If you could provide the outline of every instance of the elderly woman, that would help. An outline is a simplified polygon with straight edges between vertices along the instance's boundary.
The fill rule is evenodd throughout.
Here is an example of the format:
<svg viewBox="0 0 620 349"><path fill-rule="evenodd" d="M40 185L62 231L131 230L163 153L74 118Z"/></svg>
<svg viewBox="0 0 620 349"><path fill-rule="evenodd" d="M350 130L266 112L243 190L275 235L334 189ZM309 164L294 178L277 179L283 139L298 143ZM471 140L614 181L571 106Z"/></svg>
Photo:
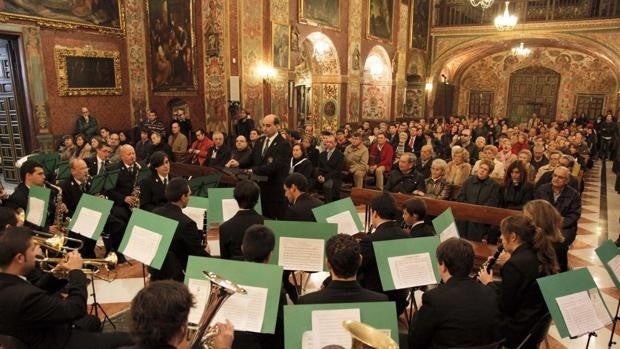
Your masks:
<svg viewBox="0 0 620 349"><path fill-rule="evenodd" d="M452 159L447 165L445 177L446 181L450 184L458 187L462 186L464 181L469 177L471 170L471 166L469 163L469 152L465 149L459 146L454 146L451 151L451 155Z"/></svg>
<svg viewBox="0 0 620 349"><path fill-rule="evenodd" d="M517 160L517 156L512 151L512 143L510 139L505 138L500 141L499 149L495 159L501 161L504 169L508 167L512 162Z"/></svg>
<svg viewBox="0 0 620 349"><path fill-rule="evenodd" d="M225 167L231 167L245 169L250 168L252 164L252 152L244 135L240 135L236 137L235 148L232 153L231 158L225 165Z"/></svg>
<svg viewBox="0 0 620 349"><path fill-rule="evenodd" d="M523 165L525 169L527 181L533 183L535 179L537 170L536 169L531 163L532 158L532 154L530 150L526 149L524 149L518 152L518 159ZM507 174L509 173L507 170Z"/></svg>
<svg viewBox="0 0 620 349"><path fill-rule="evenodd" d="M503 182L505 175L505 168L502 162L497 159L498 149L493 145L486 145L483 151L480 155L480 159L475 164L472 170L472 175L475 175L482 160L488 160L494 162L494 169L489 177L501 183Z"/></svg>
<svg viewBox="0 0 620 349"><path fill-rule="evenodd" d="M413 194L437 199L446 200L449 198L450 192L450 184L446 181L445 175L448 164L442 159L434 159L431 165L431 172L430 177L426 178L424 184L424 190L415 190Z"/></svg>

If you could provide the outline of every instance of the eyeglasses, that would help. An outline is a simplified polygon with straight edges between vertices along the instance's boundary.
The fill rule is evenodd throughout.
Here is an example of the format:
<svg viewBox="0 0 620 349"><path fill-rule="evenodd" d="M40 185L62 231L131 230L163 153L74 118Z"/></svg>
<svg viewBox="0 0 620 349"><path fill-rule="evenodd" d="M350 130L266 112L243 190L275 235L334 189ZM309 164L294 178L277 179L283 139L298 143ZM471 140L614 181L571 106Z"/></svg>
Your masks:
<svg viewBox="0 0 620 349"><path fill-rule="evenodd" d="M470 136L469 134L461 134L461 136L467 137L471 137Z"/></svg>

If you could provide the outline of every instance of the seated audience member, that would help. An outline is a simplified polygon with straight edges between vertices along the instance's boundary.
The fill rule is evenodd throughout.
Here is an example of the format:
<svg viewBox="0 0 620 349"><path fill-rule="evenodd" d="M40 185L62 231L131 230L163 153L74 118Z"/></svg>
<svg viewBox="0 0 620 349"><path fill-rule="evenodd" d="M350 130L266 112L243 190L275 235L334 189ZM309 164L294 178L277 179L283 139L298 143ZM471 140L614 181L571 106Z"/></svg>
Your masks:
<svg viewBox="0 0 620 349"><path fill-rule="evenodd" d="M203 245L203 232L199 229L194 221L181 210L188 205L191 192L187 179L178 177L171 180L165 190L165 194L167 203L160 207L155 208L152 212L178 222L178 224L173 236L170 246L162 266L159 270L153 268L149 268L151 275L151 280L155 280L172 279L178 281L183 282L189 256L209 256L209 249L208 244Z"/></svg>
<svg viewBox="0 0 620 349"><path fill-rule="evenodd" d="M66 254L66 260L59 263L57 268L67 272L66 298L46 292L49 284L58 281L49 275L41 278L36 286L27 281L25 276L35 269L35 258L43 254L38 244L33 241L31 229L21 227L11 227L0 232L0 315L0 333L14 337L20 341L28 348L38 349L85 348L115 348L133 343L128 335L122 332L104 333L95 333L87 331L99 324L97 319L87 316L87 287L88 279L82 271L83 259L77 251Z"/></svg>
<svg viewBox="0 0 620 349"><path fill-rule="evenodd" d="M401 155L407 152L412 152L412 149L407 142L409 135L405 132L400 132L397 139L396 138L394 142L390 142L393 148L394 152L394 162L397 162Z"/></svg>
<svg viewBox="0 0 620 349"><path fill-rule="evenodd" d="M318 291L310 293L300 297L300 304L344 303L359 302L388 301L387 296L381 293L372 291L362 288L356 279L356 275L362 261L362 257L359 243L351 236L343 234L336 234L326 241L325 251L327 263L331 278L331 280L326 287Z"/></svg>
<svg viewBox="0 0 620 349"><path fill-rule="evenodd" d="M324 203L307 193L308 187L308 181L301 173L291 173L285 178L284 187L285 195L289 204L284 216L284 220L291 221L307 221L312 222L316 221L312 209L321 205Z"/></svg>
<svg viewBox="0 0 620 349"><path fill-rule="evenodd" d="M445 178L445 172L448 164L442 159L434 159L430 169L430 175L424 181L422 189L415 190L412 194L436 199L447 200L450 195L450 186ZM425 152L423 148L421 152Z"/></svg>
<svg viewBox="0 0 620 349"><path fill-rule="evenodd" d="M500 144L496 158L498 160L502 163L504 169L508 167L512 162L517 160L517 156L512 151L512 144L509 138L502 138L499 143Z"/></svg>
<svg viewBox="0 0 620 349"><path fill-rule="evenodd" d="M469 162L469 154L467 150L459 146L454 146L451 151L451 156L452 160L448 164L446 170L446 181L451 185L458 187L462 186L465 181L470 175L471 170L471 166Z"/></svg>
<svg viewBox="0 0 620 349"><path fill-rule="evenodd" d="M412 194L415 190L420 190L424 188L424 179L420 173L418 173L415 167L416 157L414 153L406 153L400 156L398 164L398 168L393 170L388 178L386 185L385 183L384 191L389 192L408 194Z"/></svg>
<svg viewBox="0 0 620 349"><path fill-rule="evenodd" d="M149 133L148 129L141 129L140 132L140 139L135 143L135 147L136 157L139 162L143 164L148 163L149 158L153 151L153 146L151 142Z"/></svg>
<svg viewBox="0 0 620 349"><path fill-rule="evenodd" d="M548 171L542 175L540 177L535 186L538 190L542 185L551 183L555 168L561 166L565 167L569 170L569 178L568 185L573 188L579 192L580 188L580 184L578 179L570 171L573 167L575 160L571 155L564 154L560 156L557 167L555 167L553 171Z"/></svg>
<svg viewBox="0 0 620 349"><path fill-rule="evenodd" d="M344 153L345 150L347 146L351 144L347 137L346 137L344 129L338 129L336 132L336 148L343 153Z"/></svg>
<svg viewBox="0 0 620 349"><path fill-rule="evenodd" d="M258 185L254 182L249 180L242 180L237 183L234 190L233 195L239 207L239 211L228 220L220 225L220 251L222 259L230 259L239 258L243 256L241 249L244 234L247 228L254 224L263 224L265 218L257 213L254 208L258 201L260 192Z"/></svg>
<svg viewBox="0 0 620 349"><path fill-rule="evenodd" d="M529 149L524 149L518 152L518 159L523 165L526 171L526 180L529 182L533 183L536 175L537 170L534 167L531 163L532 155L532 154ZM510 172L506 171L506 176L508 176Z"/></svg>
<svg viewBox="0 0 620 349"><path fill-rule="evenodd" d="M562 153L558 151L553 151L549 153L549 160L547 164L540 167L536 174L535 181L535 182L538 187L538 183L543 175L548 172L552 173L554 169L560 165L560 158L562 157Z"/></svg>
<svg viewBox="0 0 620 349"><path fill-rule="evenodd" d="M175 161L174 153L173 153L172 149L168 143L162 141L162 136L159 132L155 131L151 132L152 154L158 151L161 151L165 153L170 161L173 162Z"/></svg>
<svg viewBox="0 0 620 349"><path fill-rule="evenodd" d="M510 257L501 268L501 282L493 282L493 272L489 273L482 269L478 275L479 280L486 285L491 284L497 291L500 311L502 318L500 330L506 341L504 345L509 348L515 348L525 339L533 325L548 311L536 280L541 277L556 274L559 269L553 248L550 242L529 218L521 214L503 219L500 225L502 245ZM536 338L531 338L520 348L537 348L539 344L533 342Z"/></svg>
<svg viewBox="0 0 620 349"><path fill-rule="evenodd" d="M341 151L337 149L335 139L333 135L329 135L325 137L323 144L325 149L319 156L319 163L316 169L317 173L316 181L322 188L325 200L325 202L332 202L340 199L341 179L341 174L344 164L344 156Z"/></svg>
<svg viewBox="0 0 620 349"><path fill-rule="evenodd" d="M355 188L363 188L365 174L368 170L369 155L368 148L363 144L362 135L358 132L354 132L351 138L351 144L344 150L345 166L348 170L348 172L352 174Z"/></svg>
<svg viewBox="0 0 620 349"><path fill-rule="evenodd" d="M503 182L505 177L505 168L503 162L497 159L498 153L497 148L493 145L488 145L484 147L484 151L480 155L480 159L475 164L472 169L472 175L476 175L478 172L478 167L483 159L485 159L493 162L494 166L491 174L488 176L493 179L499 183ZM515 154L510 153L511 156Z"/></svg>
<svg viewBox="0 0 620 349"><path fill-rule="evenodd" d="M208 151L213 144L210 138L206 134L202 128L195 131L195 136L196 138L189 149L187 150L190 155L190 163L196 165L203 166L205 161L207 157Z"/></svg>
<svg viewBox="0 0 620 349"><path fill-rule="evenodd" d="M194 297L183 283L170 280L152 282L138 292L132 301L130 311L130 332L137 344L130 347L123 347L122 349L183 348L187 337L187 325L189 312L195 303ZM229 321L225 323L215 323L219 333L213 337L214 349L230 349L234 338L234 327Z"/></svg>
<svg viewBox="0 0 620 349"><path fill-rule="evenodd" d="M73 137L70 135L65 135L62 139L62 143L59 148L58 151L60 154L60 160L63 161L67 161L73 158L76 149L76 145L74 144Z"/></svg>
<svg viewBox="0 0 620 349"><path fill-rule="evenodd" d="M539 187L534 194L534 198L546 200L554 206L563 218L562 227L562 232L564 236L566 245L569 246L575 241L578 225L578 221L581 215L581 198L578 191L568 185L570 175L570 171L565 166L559 166L554 171L551 183L545 184Z"/></svg>
<svg viewBox="0 0 620 349"><path fill-rule="evenodd" d="M381 193L371 200L370 207L371 222L376 231L365 236L360 242L362 258L362 263L358 272L358 279L363 287L373 291L380 292L383 290L380 280L373 245L373 241L382 241L409 238L409 236L400 228L398 223L394 221L397 210L394 199L389 193ZM397 314L401 314L404 310L407 304L406 300L407 294L406 289L382 292L388 296L389 300L396 302Z"/></svg>
<svg viewBox="0 0 620 349"><path fill-rule="evenodd" d="M152 154L150 161L151 176L143 179L140 183L140 208L144 210L151 211L157 207L162 206L167 202L165 192L166 187L170 181L170 161L168 155L161 151L157 151Z"/></svg>
<svg viewBox="0 0 620 349"><path fill-rule="evenodd" d="M438 245L436 252L439 268L443 284L436 288L425 292L422 297L422 305L414 316L412 321L413 333L410 348L460 348L480 346L498 341L502 337L499 333L499 324L500 316L495 291L468 277L474 265L474 252L470 243L463 239L451 238Z"/></svg>
<svg viewBox="0 0 620 349"><path fill-rule="evenodd" d="M183 162L187 154L188 145L188 141L187 137L181 130L181 126L180 122L176 120L171 122L171 133L168 138L168 143L172 150L174 157L176 161Z"/></svg>
<svg viewBox="0 0 620 349"><path fill-rule="evenodd" d="M376 142L371 144L369 155L369 168L368 170L369 174L374 175L376 180L376 186L378 190L383 190L384 182L384 176L390 172L392 168L393 151L392 146L388 143L384 134L382 132L376 136Z"/></svg>
<svg viewBox="0 0 620 349"><path fill-rule="evenodd" d="M225 167L237 168L244 169L250 168L252 164L252 149L248 145L247 139L242 135L236 137L235 144L235 149L232 151L231 158L225 165Z"/></svg>
<svg viewBox="0 0 620 349"><path fill-rule="evenodd" d="M214 132L212 136L213 140L213 146L209 148L206 159L203 166L216 167L224 167L231 157L231 150L224 142L224 136L222 132Z"/></svg>
<svg viewBox="0 0 620 349"><path fill-rule="evenodd" d="M98 124L97 120L94 116L90 115L88 108L82 106L81 111L76 120L75 130L74 133L81 133L85 135L90 138L96 134L98 129Z"/></svg>
<svg viewBox="0 0 620 349"><path fill-rule="evenodd" d="M537 174L540 168L548 164L549 163L549 159L545 156L545 149L543 145L536 144L533 148L533 156L531 162L531 163L534 168L536 172L534 176L534 178ZM535 182L535 178L534 179Z"/></svg>
<svg viewBox="0 0 620 349"><path fill-rule="evenodd" d="M423 178L427 179L430 175L431 169L431 165L433 161L433 146L429 144L423 145L420 151L420 155L416 162L416 170L422 174Z"/></svg>
<svg viewBox="0 0 620 349"><path fill-rule="evenodd" d="M482 136L478 136L475 141L472 154L471 153L472 166L478 159L479 161L479 156L482 151L483 153L484 147L485 145L486 147L486 139Z"/></svg>
<svg viewBox="0 0 620 349"><path fill-rule="evenodd" d="M534 187L532 183L527 180L527 172L522 161L515 161L509 165L505 179L504 184L500 189L500 207L516 210L521 210L524 204L533 199Z"/></svg>
<svg viewBox="0 0 620 349"><path fill-rule="evenodd" d="M315 138L311 136L305 135L307 136L304 136L301 143L304 149L306 155L314 167L318 166L319 157L320 153L315 144Z"/></svg>
<svg viewBox="0 0 620 349"><path fill-rule="evenodd" d="M292 154L290 162L289 171L290 174L294 173L298 173L306 178L311 179L313 170L313 166L311 161L308 158L305 152L305 150L302 144L294 144L292 147Z"/></svg>
<svg viewBox="0 0 620 349"><path fill-rule="evenodd" d="M403 204L403 216L402 214L403 221L401 226L404 232L414 238L432 236L436 234L433 227L425 222L427 206L423 199L417 198L412 198Z"/></svg>
<svg viewBox="0 0 620 349"><path fill-rule="evenodd" d="M465 181L457 197L457 201L472 204L497 207L499 204L499 194L500 188L497 182L489 177L489 174L493 172L494 164L491 160L484 159L479 161L476 175L469 178ZM488 238L490 230L488 225L472 222L464 221L459 223L459 231L463 237L469 240L480 241Z"/></svg>
<svg viewBox="0 0 620 349"><path fill-rule="evenodd" d="M75 141L76 147L73 156L75 158L84 159L91 156L91 147L89 143L88 143L85 135L81 134L77 134L75 137Z"/></svg>
<svg viewBox="0 0 620 349"><path fill-rule="evenodd" d="M524 205L523 210L523 214L532 219L535 225L540 228L549 241L552 243L560 269L559 272L563 272L568 270L568 251L569 247L566 243L561 229L562 225L562 218L559 213L552 204L544 200L531 200Z"/></svg>

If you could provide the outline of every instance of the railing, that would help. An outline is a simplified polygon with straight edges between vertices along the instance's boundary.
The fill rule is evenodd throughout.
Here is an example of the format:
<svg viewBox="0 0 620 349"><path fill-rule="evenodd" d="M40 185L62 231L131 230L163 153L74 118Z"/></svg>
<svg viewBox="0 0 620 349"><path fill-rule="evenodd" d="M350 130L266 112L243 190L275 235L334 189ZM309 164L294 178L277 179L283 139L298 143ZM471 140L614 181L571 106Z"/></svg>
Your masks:
<svg viewBox="0 0 620 349"><path fill-rule="evenodd" d="M519 23L557 21L563 21L616 18L620 18L620 0L513 0L510 4L510 13L518 16ZM495 17L503 12L505 7L504 1L496 0L491 7L483 11L480 7L473 7L468 0L437 0L435 4L434 26L449 26L482 25L492 24Z"/></svg>

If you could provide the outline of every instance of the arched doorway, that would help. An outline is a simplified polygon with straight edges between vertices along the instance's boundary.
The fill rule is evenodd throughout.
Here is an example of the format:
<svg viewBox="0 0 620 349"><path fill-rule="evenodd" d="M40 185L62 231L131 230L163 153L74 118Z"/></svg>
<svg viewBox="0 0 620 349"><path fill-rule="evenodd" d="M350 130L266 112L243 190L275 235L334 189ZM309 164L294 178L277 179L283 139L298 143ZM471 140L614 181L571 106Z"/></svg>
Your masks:
<svg viewBox="0 0 620 349"><path fill-rule="evenodd" d="M535 113L540 117L547 122L555 119L558 92L560 83L560 74L550 69L542 67L532 66L514 71L510 77L510 81L508 105L508 116L513 124L517 124L525 122Z"/></svg>
<svg viewBox="0 0 620 349"><path fill-rule="evenodd" d="M378 44L371 49L365 61L362 84L362 120L390 120L391 116L392 69L391 61L385 49Z"/></svg>

